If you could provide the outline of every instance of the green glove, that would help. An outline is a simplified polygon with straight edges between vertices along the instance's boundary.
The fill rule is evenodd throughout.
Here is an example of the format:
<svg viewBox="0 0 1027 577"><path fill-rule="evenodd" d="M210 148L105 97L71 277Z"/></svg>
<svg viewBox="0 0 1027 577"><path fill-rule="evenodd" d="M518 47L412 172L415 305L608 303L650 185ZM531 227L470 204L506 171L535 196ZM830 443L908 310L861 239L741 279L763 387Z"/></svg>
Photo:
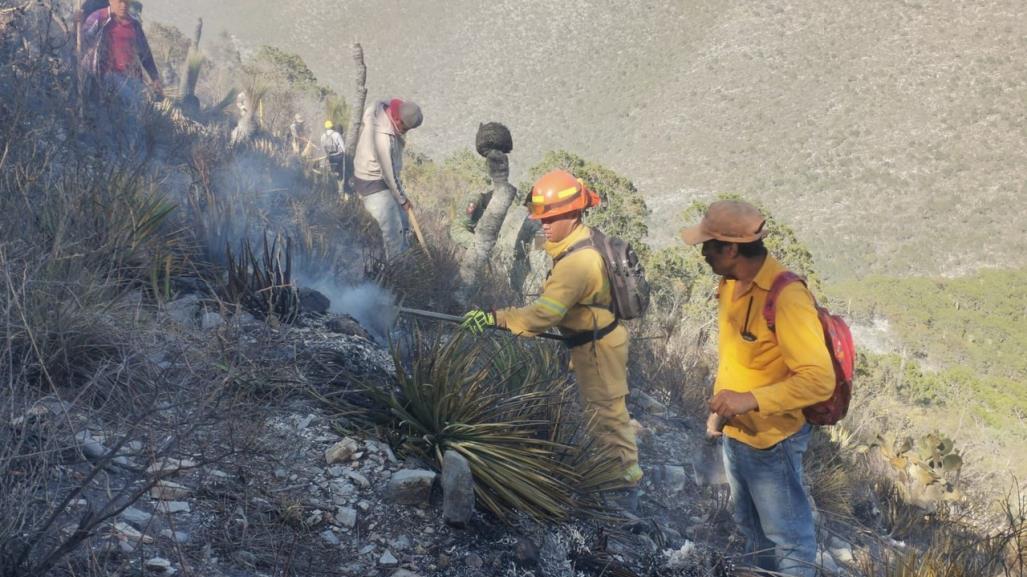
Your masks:
<svg viewBox="0 0 1027 577"><path fill-rule="evenodd" d="M468 331L475 336L481 335L487 328L496 326L495 316L494 313L477 309L466 312L461 323L461 328Z"/></svg>

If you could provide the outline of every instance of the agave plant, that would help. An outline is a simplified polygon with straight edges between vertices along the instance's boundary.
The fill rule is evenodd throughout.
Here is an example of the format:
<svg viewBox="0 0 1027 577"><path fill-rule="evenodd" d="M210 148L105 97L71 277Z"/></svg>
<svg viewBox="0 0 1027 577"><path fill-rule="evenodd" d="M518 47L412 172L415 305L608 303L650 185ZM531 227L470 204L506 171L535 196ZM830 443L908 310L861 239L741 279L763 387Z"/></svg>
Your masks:
<svg viewBox="0 0 1027 577"><path fill-rule="evenodd" d="M557 359L554 350L503 337L471 339L462 334L428 336L415 330L409 350L395 347L396 385L391 391L373 383L366 386L367 393L388 409L391 418L387 424L398 434L400 449L427 458L441 468L445 451L454 450L467 459L475 479L475 493L482 506L506 521L517 510L538 519L562 520L577 512L599 512L598 492L615 484L618 475L613 460L607 459L587 441L589 422L580 420L573 408L573 388L561 370L556 370Z"/></svg>

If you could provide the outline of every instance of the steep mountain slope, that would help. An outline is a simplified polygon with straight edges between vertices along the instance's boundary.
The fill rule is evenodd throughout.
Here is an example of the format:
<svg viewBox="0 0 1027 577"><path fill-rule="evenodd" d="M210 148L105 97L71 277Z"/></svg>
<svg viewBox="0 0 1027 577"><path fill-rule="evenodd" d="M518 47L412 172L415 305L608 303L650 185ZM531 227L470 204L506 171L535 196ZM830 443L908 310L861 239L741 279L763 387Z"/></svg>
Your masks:
<svg viewBox="0 0 1027 577"><path fill-rule="evenodd" d="M416 2L333 0L262 2L184 0L147 1L145 15L186 27L202 15L212 30L229 29L246 45L275 44L301 54L319 77L347 92L350 80L349 43L358 38L366 47L372 96L398 94L418 99L426 109L426 122L411 141L435 157L470 145L478 121L498 120L510 125L515 134L514 172L523 172L546 151L565 147L632 177L651 202L655 245L672 242L680 211L693 200L731 191L759 200L810 243L824 272L835 277L858 277L870 272L959 275L985 265L1027 265L1027 6L1021 0L829 2L807 0L654 2L429 0Z"/></svg>

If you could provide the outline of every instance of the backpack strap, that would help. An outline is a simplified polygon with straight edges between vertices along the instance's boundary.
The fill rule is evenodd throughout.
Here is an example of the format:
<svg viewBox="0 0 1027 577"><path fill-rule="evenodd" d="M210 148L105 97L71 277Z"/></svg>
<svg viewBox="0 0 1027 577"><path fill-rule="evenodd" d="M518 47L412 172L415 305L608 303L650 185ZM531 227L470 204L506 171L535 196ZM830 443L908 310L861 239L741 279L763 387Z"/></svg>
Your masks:
<svg viewBox="0 0 1027 577"><path fill-rule="evenodd" d="M574 253L584 249L592 248L599 254L603 262L604 268L607 266L606 260L596 243L594 238L590 235L589 238L583 239L575 243L553 259L553 264L554 268L557 263L564 258ZM611 294L611 302L610 306L593 303L591 304L579 303L585 306L599 308L613 312L612 293ZM611 325L610 330L616 328ZM595 234L595 229L590 234ZM551 269L549 274L553 274Z"/></svg>
<svg viewBox="0 0 1027 577"><path fill-rule="evenodd" d="M776 302L782 290L788 285L794 282L799 282L806 286L806 282L803 278L791 271L784 271L776 276L773 282L763 308L763 315L771 332L776 332Z"/></svg>
<svg viewBox="0 0 1027 577"><path fill-rule="evenodd" d="M580 250L588 248L595 248L592 238L586 238L570 246L563 252L553 259L554 266L558 262L567 256Z"/></svg>

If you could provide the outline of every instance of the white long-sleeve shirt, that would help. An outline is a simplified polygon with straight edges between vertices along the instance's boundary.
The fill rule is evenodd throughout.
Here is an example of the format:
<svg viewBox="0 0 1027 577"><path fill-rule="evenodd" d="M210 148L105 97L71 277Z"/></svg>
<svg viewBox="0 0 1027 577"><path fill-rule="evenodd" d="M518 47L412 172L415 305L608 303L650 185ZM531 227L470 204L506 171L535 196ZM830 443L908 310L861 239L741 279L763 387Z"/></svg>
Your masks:
<svg viewBox="0 0 1027 577"><path fill-rule="evenodd" d="M383 101L377 101L365 109L363 124L354 157L354 177L366 181L382 181L392 193L398 203L402 205L406 202L406 195L400 177L405 140L402 135L397 134L386 109L387 103Z"/></svg>

